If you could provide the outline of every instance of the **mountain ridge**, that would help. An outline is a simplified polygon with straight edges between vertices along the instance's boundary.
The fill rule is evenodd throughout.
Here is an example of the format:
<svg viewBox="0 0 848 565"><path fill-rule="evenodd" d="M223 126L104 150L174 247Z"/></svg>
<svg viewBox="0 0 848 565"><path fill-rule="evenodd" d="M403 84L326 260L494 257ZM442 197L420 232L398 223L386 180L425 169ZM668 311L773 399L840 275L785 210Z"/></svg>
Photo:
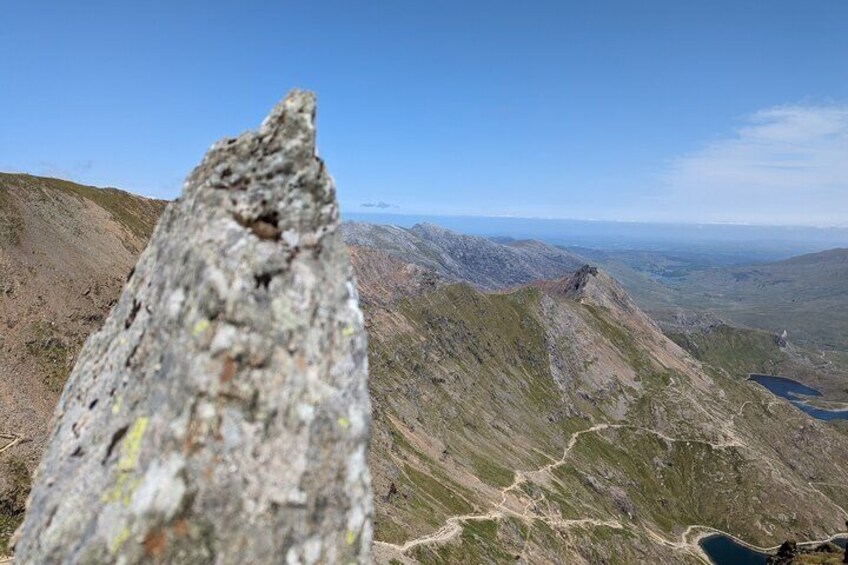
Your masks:
<svg viewBox="0 0 848 565"><path fill-rule="evenodd" d="M538 279L555 278L569 274L578 269L585 261L563 250L538 242L525 242L517 246L500 244L486 238L462 234L427 223L418 224L408 229L395 226L386 226L349 221L342 224L342 231L347 244L378 249L406 262L416 264L431 270L448 280L464 281L486 290L496 290L522 285Z"/></svg>
<svg viewBox="0 0 848 565"><path fill-rule="evenodd" d="M848 262L848 248L836 248L815 253L810 253L797 256L785 260L772 263L773 264L814 264L836 260L842 262Z"/></svg>

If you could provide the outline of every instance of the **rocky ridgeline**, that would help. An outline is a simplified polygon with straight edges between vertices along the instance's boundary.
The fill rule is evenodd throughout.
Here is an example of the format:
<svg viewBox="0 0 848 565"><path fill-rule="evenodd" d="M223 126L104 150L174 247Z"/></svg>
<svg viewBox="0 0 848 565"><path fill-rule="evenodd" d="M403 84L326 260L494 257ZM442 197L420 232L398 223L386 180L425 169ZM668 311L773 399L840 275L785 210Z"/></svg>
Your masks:
<svg viewBox="0 0 848 565"><path fill-rule="evenodd" d="M370 558L372 505L367 460L370 412L366 378L366 339L346 251L338 231L338 213L332 181L315 153L314 97L295 90L271 112L258 131L216 143L187 181L182 196L168 208L103 328L87 340L57 407L52 434L35 479L24 523L16 536L17 563L167 562L257 563L284 560L289 563L367 562Z"/></svg>
<svg viewBox="0 0 848 565"><path fill-rule="evenodd" d="M662 333L659 328L636 304L625 289L614 279L605 272L592 265L585 264L569 276L553 280L535 281L533 285L552 294L577 302L606 310L611 316L615 317L624 324L632 327L636 331L643 334Z"/></svg>
<svg viewBox="0 0 848 565"><path fill-rule="evenodd" d="M418 224L409 229L393 226L368 224L359 222L344 222L343 229L345 241L351 245L376 249L387 253L397 259L431 270L446 281L466 282L482 290L500 290L526 284L535 280L559 278L572 273L584 264L583 260L564 250L536 241L512 241L508 244L502 244L483 237L462 234L428 223Z"/></svg>

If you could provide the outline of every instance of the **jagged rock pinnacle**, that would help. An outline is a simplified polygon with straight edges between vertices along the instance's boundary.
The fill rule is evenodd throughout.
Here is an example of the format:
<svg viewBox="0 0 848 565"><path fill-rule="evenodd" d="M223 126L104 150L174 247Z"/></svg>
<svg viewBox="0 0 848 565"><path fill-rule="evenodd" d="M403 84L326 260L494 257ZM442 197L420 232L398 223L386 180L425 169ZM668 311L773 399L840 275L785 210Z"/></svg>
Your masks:
<svg viewBox="0 0 848 565"><path fill-rule="evenodd" d="M104 327L87 340L58 405L52 435L34 483L24 524L17 534L16 559L18 563L167 562L210 563L307 563L368 562L370 555L372 502L366 461L370 416L366 377L366 337L347 255L338 231L338 213L332 181L315 153L314 96L295 90L274 109L258 130L216 143L188 178L181 197L169 206Z"/></svg>

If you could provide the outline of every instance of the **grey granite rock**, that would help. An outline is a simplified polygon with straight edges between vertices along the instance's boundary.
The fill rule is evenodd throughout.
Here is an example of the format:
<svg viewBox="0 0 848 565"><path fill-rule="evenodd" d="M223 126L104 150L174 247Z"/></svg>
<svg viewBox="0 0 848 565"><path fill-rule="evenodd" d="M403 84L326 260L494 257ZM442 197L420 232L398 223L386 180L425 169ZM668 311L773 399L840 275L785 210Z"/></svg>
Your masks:
<svg viewBox="0 0 848 565"><path fill-rule="evenodd" d="M34 483L24 523L16 536L17 563L181 562L186 563L364 563L370 559L372 502L366 458L370 424L365 333L349 262L338 228L338 212L332 181L315 153L314 96L295 90L271 112L258 131L216 143L187 180L182 196L169 206L102 330L88 338L57 407L52 434Z"/></svg>

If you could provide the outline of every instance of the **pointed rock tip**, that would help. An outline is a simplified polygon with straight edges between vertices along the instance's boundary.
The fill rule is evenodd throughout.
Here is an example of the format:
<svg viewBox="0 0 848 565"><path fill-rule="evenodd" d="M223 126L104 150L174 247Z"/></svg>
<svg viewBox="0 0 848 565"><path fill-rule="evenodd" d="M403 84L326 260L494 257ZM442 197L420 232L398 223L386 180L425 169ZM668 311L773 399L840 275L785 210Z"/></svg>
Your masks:
<svg viewBox="0 0 848 565"><path fill-rule="evenodd" d="M294 119L298 122L302 122L308 129L314 130L314 121L316 112L317 102L316 96L313 92L299 89L291 89L284 99L277 103L270 113L263 122L261 128L262 132L267 132L275 130L279 128L288 120Z"/></svg>

